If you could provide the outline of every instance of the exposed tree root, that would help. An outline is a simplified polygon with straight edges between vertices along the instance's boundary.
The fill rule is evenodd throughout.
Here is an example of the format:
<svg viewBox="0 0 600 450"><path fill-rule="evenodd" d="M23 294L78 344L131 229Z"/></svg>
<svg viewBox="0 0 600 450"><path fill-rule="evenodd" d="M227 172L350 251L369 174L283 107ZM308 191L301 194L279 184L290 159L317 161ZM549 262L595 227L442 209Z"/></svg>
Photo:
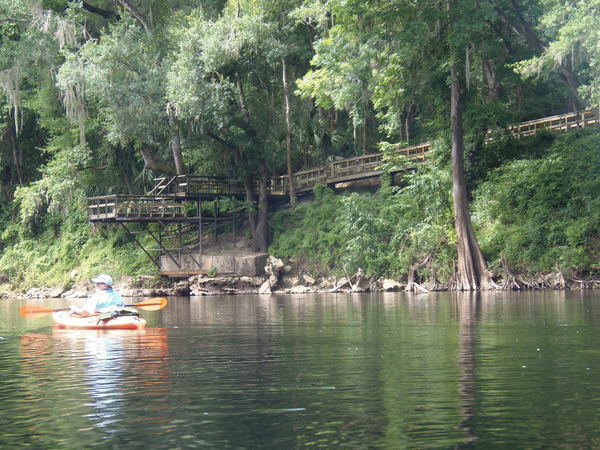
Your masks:
<svg viewBox="0 0 600 450"><path fill-rule="evenodd" d="M557 290L580 289L589 289L600 288L600 280L596 278L592 278L585 280L573 277L567 277L563 271L544 273L536 273L530 276L523 275L514 273L512 269L504 257L502 255L501 262L501 274L496 274L496 282L490 278L490 280L482 282L478 289L483 290L533 290L550 289ZM446 289L452 291L462 291L464 287L457 280L457 267L455 266L453 274L446 284L441 284L442 289ZM434 283L439 283L436 279Z"/></svg>
<svg viewBox="0 0 600 450"><path fill-rule="evenodd" d="M502 281L498 285L498 289L505 290L523 290L523 285L519 281L517 276L511 271L511 269L503 255L502 254L501 261L501 266L504 270L504 277Z"/></svg>
<svg viewBox="0 0 600 450"><path fill-rule="evenodd" d="M421 292L426 293L430 292L429 290L420 284L415 281L418 277L418 270L419 270L425 267L430 263L432 255L428 254L423 261L410 267L408 277L407 285L405 290L409 292Z"/></svg>

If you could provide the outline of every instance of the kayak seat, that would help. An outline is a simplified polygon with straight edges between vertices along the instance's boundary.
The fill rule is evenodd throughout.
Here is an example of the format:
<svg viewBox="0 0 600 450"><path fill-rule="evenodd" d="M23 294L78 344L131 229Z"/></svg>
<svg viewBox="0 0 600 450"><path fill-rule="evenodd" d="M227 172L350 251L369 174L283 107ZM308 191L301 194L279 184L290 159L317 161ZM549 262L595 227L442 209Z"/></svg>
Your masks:
<svg viewBox="0 0 600 450"><path fill-rule="evenodd" d="M118 310L103 313L98 316L98 323L102 322L106 322L117 317L128 316L135 316L139 317L139 313L136 309L132 308L125 307Z"/></svg>

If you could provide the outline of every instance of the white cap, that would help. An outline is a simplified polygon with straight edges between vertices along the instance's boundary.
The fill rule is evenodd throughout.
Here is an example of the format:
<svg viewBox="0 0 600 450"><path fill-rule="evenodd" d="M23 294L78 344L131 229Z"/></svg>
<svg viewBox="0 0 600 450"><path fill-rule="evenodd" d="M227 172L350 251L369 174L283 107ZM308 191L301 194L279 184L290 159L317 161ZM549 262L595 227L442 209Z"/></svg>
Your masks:
<svg viewBox="0 0 600 450"><path fill-rule="evenodd" d="M96 277L97 278L92 278L91 281L95 283L103 283L112 286L113 282L113 281L110 275L105 274L101 274Z"/></svg>

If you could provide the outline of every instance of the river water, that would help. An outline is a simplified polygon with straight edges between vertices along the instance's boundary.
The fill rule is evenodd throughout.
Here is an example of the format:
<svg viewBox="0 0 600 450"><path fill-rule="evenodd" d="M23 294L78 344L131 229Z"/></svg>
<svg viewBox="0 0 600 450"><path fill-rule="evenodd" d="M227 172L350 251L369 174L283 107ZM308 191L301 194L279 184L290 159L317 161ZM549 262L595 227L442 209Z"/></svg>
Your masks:
<svg viewBox="0 0 600 450"><path fill-rule="evenodd" d="M600 448L600 292L539 292L535 293L434 294L430 295L382 294L332 294L175 298L161 312L143 312L150 327L145 331L70 331L53 329L49 315L29 320L19 317L18 308L25 303L66 307L66 300L23 301L0 300L0 449L27 446L35 448L290 448L328 446L347 448L557 447Z"/></svg>

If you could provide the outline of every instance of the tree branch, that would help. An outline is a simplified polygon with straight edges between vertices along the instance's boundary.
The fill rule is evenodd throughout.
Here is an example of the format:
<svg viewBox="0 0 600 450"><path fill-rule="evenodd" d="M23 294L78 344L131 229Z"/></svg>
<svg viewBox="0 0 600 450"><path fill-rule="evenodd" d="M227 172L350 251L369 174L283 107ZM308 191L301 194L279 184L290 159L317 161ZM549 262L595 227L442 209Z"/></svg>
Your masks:
<svg viewBox="0 0 600 450"><path fill-rule="evenodd" d="M548 44L538 37L532 27L518 10L518 5L512 0L513 9L512 12L516 19L511 19L500 7L496 7L495 10L501 20L507 24L514 32L525 40L530 46L539 51L544 52L548 49ZM573 102L572 109L575 110L583 103L578 91L579 82L576 75L572 69L561 64L559 67L559 72L561 77L569 89Z"/></svg>
<svg viewBox="0 0 600 450"><path fill-rule="evenodd" d="M144 18L131 4L128 0L118 0L123 6L126 10L130 12L136 19L138 19L144 28L147 34L151 34L151 32L150 28L148 24Z"/></svg>
<svg viewBox="0 0 600 450"><path fill-rule="evenodd" d="M213 132L208 131L207 130L206 135L221 145L231 151L235 153L241 153L239 149L235 146L227 141L223 139L219 136L213 133Z"/></svg>
<svg viewBox="0 0 600 450"><path fill-rule="evenodd" d="M120 16L114 11L105 10L92 5L84 0L81 4L83 9L87 11L101 16L107 19L120 19ZM72 3L78 2L78 0L67 0Z"/></svg>

